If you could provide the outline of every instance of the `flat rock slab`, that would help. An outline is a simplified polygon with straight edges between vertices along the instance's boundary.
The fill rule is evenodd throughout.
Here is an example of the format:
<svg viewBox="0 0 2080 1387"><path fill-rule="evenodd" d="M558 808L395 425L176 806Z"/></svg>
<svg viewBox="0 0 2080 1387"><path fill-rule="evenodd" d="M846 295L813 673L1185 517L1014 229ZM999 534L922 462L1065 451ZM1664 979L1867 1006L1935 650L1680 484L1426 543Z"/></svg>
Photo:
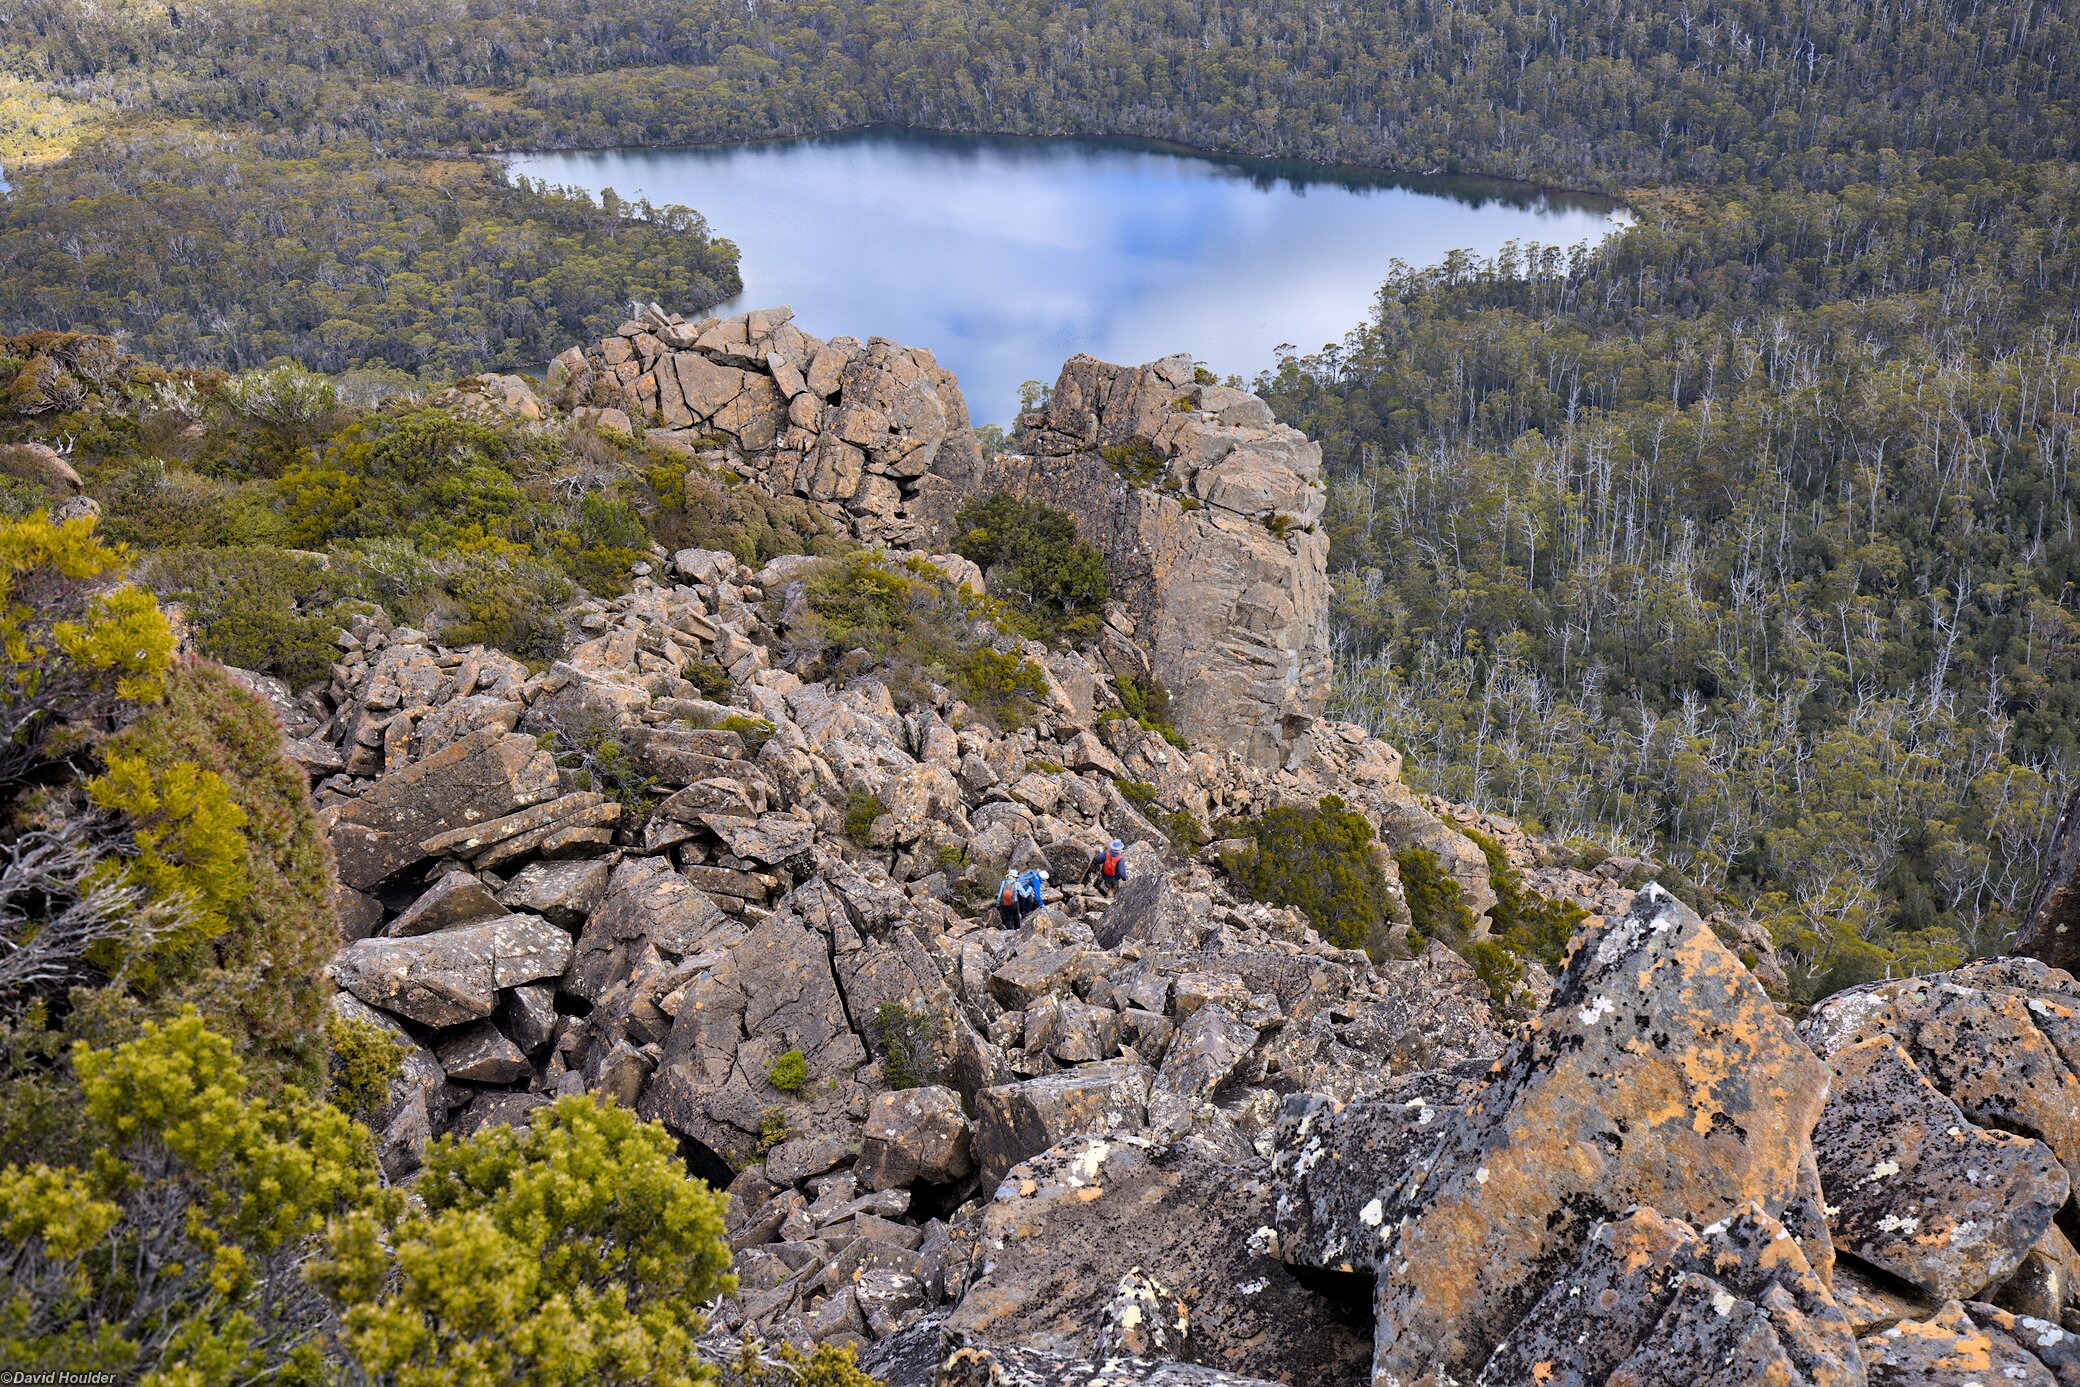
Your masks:
<svg viewBox="0 0 2080 1387"><path fill-rule="evenodd" d="M424 840L508 815L557 795L558 783L554 760L530 738L493 726L479 729L423 759L377 780L363 796L326 810L325 817L342 883L364 891L432 855L420 845Z"/></svg>
<svg viewBox="0 0 2080 1387"><path fill-rule="evenodd" d="M559 975L569 966L573 950L569 935L535 916L510 915L494 920L413 938L361 940L345 948L332 964L337 983L366 1003L431 1026L448 1026L491 1016L498 990Z"/></svg>
<svg viewBox="0 0 2080 1387"><path fill-rule="evenodd" d="M1693 912L1652 884L1637 894L1630 912L1580 937L1543 1016L1499 1059L1495 1076L1443 1142L1417 1188L1400 1192L1415 1211L1382 1229L1377 1289L1375 1387L1415 1384L1440 1367L1463 1378L1478 1373L1498 1340L1574 1260L1593 1226L1642 1204L1694 1225L1712 1223L1752 1204L1779 1220L1817 1194L1809 1137L1827 1094L1828 1070L1783 1020L1760 986ZM1811 1256L1832 1257L1823 1235ZM1798 1215L1801 1226L1818 1221L1809 1208Z"/></svg>
<svg viewBox="0 0 2080 1387"><path fill-rule="evenodd" d="M1835 1243L1880 1269L1906 1280L1937 1300L1971 1297L2006 1280L2022 1262L2068 1196L2068 1177L2053 1152L2040 1141L1979 1127L1928 1081L1896 1040L1881 1035L1839 1051L1831 1060L1836 1081L1813 1138Z"/></svg>
<svg viewBox="0 0 2080 1387"><path fill-rule="evenodd" d="M1986 1329L1974 1322L1961 1303L1950 1300L1929 1320L1903 1322L1861 1341L1870 1387L2058 1387L2057 1380L2045 1365L2004 1332Z"/></svg>

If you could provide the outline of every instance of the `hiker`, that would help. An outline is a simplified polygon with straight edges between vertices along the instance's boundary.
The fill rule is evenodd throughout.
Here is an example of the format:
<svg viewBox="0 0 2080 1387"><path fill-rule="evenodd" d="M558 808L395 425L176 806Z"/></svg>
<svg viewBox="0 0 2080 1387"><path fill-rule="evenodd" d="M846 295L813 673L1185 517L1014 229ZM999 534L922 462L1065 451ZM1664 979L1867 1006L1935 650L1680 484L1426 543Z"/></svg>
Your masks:
<svg viewBox="0 0 2080 1387"><path fill-rule="evenodd" d="M1039 910L1043 904L1043 887L1048 878L1048 873L1042 869L1020 873L1007 873L1000 886L998 905L1003 928L1019 929L1027 916Z"/></svg>
<svg viewBox="0 0 2080 1387"><path fill-rule="evenodd" d="M1128 879L1125 861L1125 846L1122 840L1114 839L1101 850L1094 860L1093 867L1100 888L1109 894Z"/></svg>

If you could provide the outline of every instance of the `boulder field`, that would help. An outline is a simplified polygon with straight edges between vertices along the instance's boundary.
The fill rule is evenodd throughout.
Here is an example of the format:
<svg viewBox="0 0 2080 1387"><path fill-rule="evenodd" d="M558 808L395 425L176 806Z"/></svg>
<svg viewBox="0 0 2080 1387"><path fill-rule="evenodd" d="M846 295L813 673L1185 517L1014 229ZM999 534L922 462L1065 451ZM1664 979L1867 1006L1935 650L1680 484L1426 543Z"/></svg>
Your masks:
<svg viewBox="0 0 2080 1387"><path fill-rule="evenodd" d="M467 399L551 429L577 411L814 504L856 539L979 587L974 567L944 553L959 500L1007 489L1067 508L1116 576L1104 636L1080 651L1022 645L1046 686L1028 726L1000 731L943 687L899 696L874 668L806 680L788 638L804 561L751 567L717 550L653 555L624 597L576 603L563 656L540 669L363 616L341 634L331 682L296 699L274 688L288 749L309 771L339 866L335 1010L395 1036L408 1054L375 1120L385 1172L409 1181L434 1135L520 1121L558 1094L599 1092L667 1126L694 1172L725 1189L739 1290L715 1311L715 1334L851 1343L895 1387L1146 1387L1765 1384L2080 1384L2073 1177L2080 1163L2080 982L2024 956L1839 993L1794 1024L1770 994L1767 942L1737 920L1704 920L1663 888L1561 865L1512 825L1473 816L1537 885L1587 908L1563 965L1507 1014L1449 948L1379 959L1323 942L1298 912L1254 902L1165 818L1208 824L1338 794L1390 848L1428 846L1478 916L1495 901L1481 849L1403 783L1394 749L1330 719L1319 453L1248 394L1202 381L1181 357L1134 369L1072 359L1018 453L982 458L954 381L919 349L808 337L780 310L692 323L650 307L608 340L558 357L545 400L512 377L465 383ZM1119 681L1153 675L1172 687L1192 751L1125 717ZM988 907L1004 870L1047 868L1048 906L1010 929ZM612 783L557 752L582 729L625 759ZM1086 878L1096 848L1126 840L1130 881L1111 895ZM686 677L696 660L727 672L726 696Z"/></svg>

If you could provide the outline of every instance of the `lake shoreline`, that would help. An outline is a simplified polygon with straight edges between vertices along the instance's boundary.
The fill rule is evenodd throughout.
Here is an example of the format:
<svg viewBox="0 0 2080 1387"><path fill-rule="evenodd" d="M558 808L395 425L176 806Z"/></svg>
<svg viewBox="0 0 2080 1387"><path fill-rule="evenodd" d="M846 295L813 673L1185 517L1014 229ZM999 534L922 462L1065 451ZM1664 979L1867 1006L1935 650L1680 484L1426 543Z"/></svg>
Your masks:
<svg viewBox="0 0 2080 1387"><path fill-rule="evenodd" d="M1369 312L1383 282L1406 268L1484 261L1511 248L1597 245L1632 219L1619 199L1541 193L1490 179L1357 172L1298 162L1203 157L1167 143L1130 138L968 136L879 124L836 135L681 146L629 146L502 155L511 177L596 198L611 190L625 201L696 208L711 232L736 244L743 290L711 312L791 304L805 330L820 335L880 336L927 348L959 377L978 422L1009 424L1023 382L1051 379L1063 360L1080 352L1128 365L1187 351L1220 375L1251 379L1293 353L1335 348Z"/></svg>
<svg viewBox="0 0 2080 1387"><path fill-rule="evenodd" d="M1075 133L1034 134L906 125L889 122L866 122L803 133L678 144L584 144L442 152L428 158L473 158L509 166L512 160L584 153L708 151L787 144L848 136L890 133L1041 144L1066 140L1083 141L1191 158L1240 170L1251 166L1286 167L1338 175L1362 175L1365 181L1421 192L1485 185L1497 199L1547 200L1581 204L1583 210L1630 211L1626 197L1595 189L1579 189L1477 173L1420 172L1325 159L1250 155L1149 136Z"/></svg>

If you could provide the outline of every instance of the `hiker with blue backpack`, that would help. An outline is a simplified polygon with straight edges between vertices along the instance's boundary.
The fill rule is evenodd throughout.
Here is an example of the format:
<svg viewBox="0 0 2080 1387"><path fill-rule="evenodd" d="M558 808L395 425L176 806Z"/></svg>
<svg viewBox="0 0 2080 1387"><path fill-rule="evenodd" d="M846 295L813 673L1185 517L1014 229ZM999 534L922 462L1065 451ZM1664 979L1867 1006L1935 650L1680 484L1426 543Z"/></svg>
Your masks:
<svg viewBox="0 0 2080 1387"><path fill-rule="evenodd" d="M1023 873L1007 873L1000 886L998 906L1003 927L1014 930L1020 928L1027 916L1041 909L1044 903L1044 885L1049 878L1045 870L1030 870Z"/></svg>

